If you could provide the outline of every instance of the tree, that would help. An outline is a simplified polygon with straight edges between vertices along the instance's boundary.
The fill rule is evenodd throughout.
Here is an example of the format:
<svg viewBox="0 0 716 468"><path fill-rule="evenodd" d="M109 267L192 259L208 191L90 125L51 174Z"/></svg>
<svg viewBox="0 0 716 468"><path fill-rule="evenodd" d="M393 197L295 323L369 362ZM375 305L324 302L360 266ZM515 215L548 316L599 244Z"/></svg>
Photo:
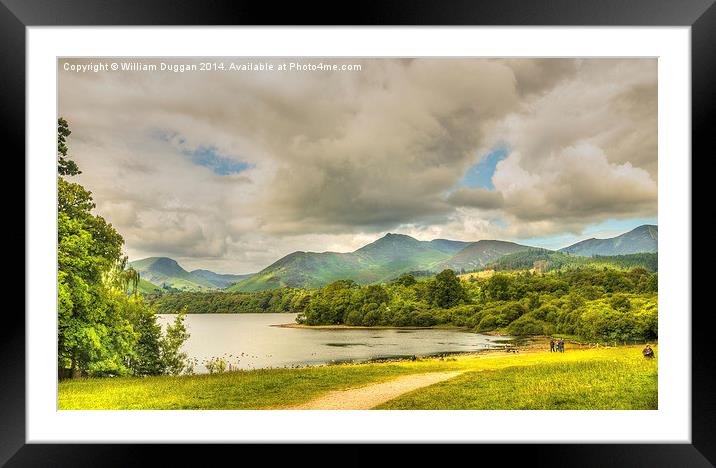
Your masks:
<svg viewBox="0 0 716 468"><path fill-rule="evenodd" d="M484 289L486 297L490 300L510 300L510 291L513 281L510 276L503 274L494 274L486 283Z"/></svg>
<svg viewBox="0 0 716 468"><path fill-rule="evenodd" d="M76 163L67 157L68 148L66 142L66 138L71 134L68 123L64 118L58 118L58 125L57 149L58 155L58 172L60 175L71 176L77 175L81 173Z"/></svg>
<svg viewBox="0 0 716 468"><path fill-rule="evenodd" d="M157 351L158 343L156 316L136 292L140 274L127 266L127 257L122 255L123 238L104 218L93 213L95 206L91 193L80 184L67 181L64 177L81 174L77 164L68 157L67 137L71 134L66 120L59 118L58 123L58 304L58 374L62 377L121 375L132 373L143 375L159 373L162 369Z"/></svg>
<svg viewBox="0 0 716 468"><path fill-rule="evenodd" d="M434 281L431 285L430 292L433 304L442 308L448 308L459 304L466 300L466 292L459 279L451 269L446 269L437 275Z"/></svg>
<svg viewBox="0 0 716 468"><path fill-rule="evenodd" d="M145 308L140 308L134 327L139 335L129 366L133 374L139 376L160 375L164 373L165 369L162 357L161 348L162 338L161 327L156 321L156 316L151 309ZM141 300L141 296L137 296L137 300Z"/></svg>
<svg viewBox="0 0 716 468"><path fill-rule="evenodd" d="M123 374L128 372L125 363L137 336L123 313L126 305L123 297L112 290L111 281L107 281L115 264L120 260L123 238L103 218L92 213L95 206L90 193L81 186L58 177L58 368L61 376ZM60 119L58 127L58 172L62 175L75 175L79 173L77 165L67 157L66 136L70 134L66 121Z"/></svg>
<svg viewBox="0 0 716 468"><path fill-rule="evenodd" d="M166 333L160 343L161 360L165 373L172 375L180 375L189 370L188 362L186 353L182 352L181 348L186 341L190 336L186 329L184 322L187 312L185 307L176 316L173 323L167 326Z"/></svg>
<svg viewBox="0 0 716 468"><path fill-rule="evenodd" d="M411 274L407 273L404 273L394 280L394 283L397 284L407 287L413 286L417 281L415 277Z"/></svg>

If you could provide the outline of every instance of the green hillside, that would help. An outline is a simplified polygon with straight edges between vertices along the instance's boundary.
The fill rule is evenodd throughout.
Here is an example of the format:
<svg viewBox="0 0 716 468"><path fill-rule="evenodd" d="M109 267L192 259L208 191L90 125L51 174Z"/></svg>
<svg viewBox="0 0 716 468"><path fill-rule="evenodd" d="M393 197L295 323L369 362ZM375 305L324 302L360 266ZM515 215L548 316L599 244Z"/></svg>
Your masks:
<svg viewBox="0 0 716 468"><path fill-rule="evenodd" d="M476 270L504 255L529 248L515 243L491 240L469 242L440 239L429 241L421 241L406 235L389 233L383 237L353 252L347 253L326 252L322 253L308 252L295 252L284 257L255 275L227 289L227 291L240 291L249 292L282 287L299 288L318 288L337 280L348 279L364 284L389 281L404 273L420 271L436 273L448 268L458 270Z"/></svg>
<svg viewBox="0 0 716 468"><path fill-rule="evenodd" d="M162 288L146 280L140 278L140 280L137 289L139 293L144 294L159 294L163 292Z"/></svg>
<svg viewBox="0 0 716 468"><path fill-rule="evenodd" d="M489 263L509 254L529 249L529 247L510 242L494 240L481 240L470 244L448 260L442 263L438 266L438 270L451 269L458 272L463 271L474 271L482 268Z"/></svg>
<svg viewBox="0 0 716 468"><path fill-rule="evenodd" d="M624 255L586 257L542 249L530 249L503 256L497 260L488 264L485 268L501 271L525 270L535 268L544 271L549 271L577 267L606 267L618 269L629 269L637 267L641 267L650 272L658 272L658 253L640 253Z"/></svg>
<svg viewBox="0 0 716 468"><path fill-rule="evenodd" d="M133 268L139 272L147 292L158 289L171 288L183 291L202 291L226 288L251 275L242 275L220 274L207 270L194 270L190 272L181 267L175 260L165 257L151 257L129 263Z"/></svg>
<svg viewBox="0 0 716 468"><path fill-rule="evenodd" d="M340 279L350 279L363 284L389 280L402 273L414 270L433 269L441 262L449 258L450 254L436 249L428 242L419 241L409 236L396 234L387 234L386 236L351 253L326 252L322 253L308 252L295 252L284 257L253 276L227 289L227 291L256 291L281 287L302 288L317 288Z"/></svg>
<svg viewBox="0 0 716 468"><path fill-rule="evenodd" d="M206 270L187 271L174 260L166 257L154 257L132 262L132 266L139 271L142 278L157 288L184 291L208 291L221 289L230 292L250 292L281 288L319 288L338 280L347 279L363 284L387 282L405 273L422 272L427 277L449 268L455 271L476 271L488 268L500 270L530 269L536 266L541 269L559 269L565 267L591 264L620 268L643 267L650 271L657 271L657 261L656 252L658 232L656 226L645 225L611 239L592 239L580 242L556 252L498 240L483 240L472 242L437 239L430 241L421 241L407 235L390 233L377 240L354 251L346 253L297 251L283 257L254 275L239 275L219 274Z"/></svg>
<svg viewBox="0 0 716 468"><path fill-rule="evenodd" d="M207 281L215 287L223 289L237 283L242 280L251 276L251 274L244 274L240 275L232 274L220 274L204 269L198 269L189 272L189 277L195 280Z"/></svg>
<svg viewBox="0 0 716 468"><path fill-rule="evenodd" d="M461 241L457 241L444 239L435 239L429 242L430 246L439 251L453 255L457 253L472 243L472 242Z"/></svg>

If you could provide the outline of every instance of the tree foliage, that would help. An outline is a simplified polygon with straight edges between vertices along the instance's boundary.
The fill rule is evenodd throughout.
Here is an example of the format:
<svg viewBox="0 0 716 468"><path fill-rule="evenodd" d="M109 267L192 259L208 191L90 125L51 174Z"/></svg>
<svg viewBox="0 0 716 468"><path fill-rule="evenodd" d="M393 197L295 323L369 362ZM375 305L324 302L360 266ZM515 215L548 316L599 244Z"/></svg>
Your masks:
<svg viewBox="0 0 716 468"><path fill-rule="evenodd" d="M443 271L434 278L413 281L404 277L385 285L360 286L352 282L337 282L313 292L307 305L297 320L310 325L341 324L368 326L430 326L440 324L468 327L481 332L499 330L515 335L527 335L561 333L581 336L586 339L601 341L631 341L657 338L657 275L639 267L628 271L593 268L581 268L572 270L543 273L523 272L497 273L490 277L473 277L468 281L461 280L451 271Z"/></svg>
<svg viewBox="0 0 716 468"><path fill-rule="evenodd" d="M541 272L579 268L596 268L605 267L615 269L624 269L643 268L650 272L656 272L658 268L658 253L640 253L610 256L598 256L588 257L536 248L531 248L526 250L506 255L487 265L486 268L498 271L510 271L528 269L534 269Z"/></svg>
<svg viewBox="0 0 716 468"><path fill-rule="evenodd" d="M71 133L68 123L64 118L58 118L57 141L58 165L58 173L63 176L73 176L81 173L76 163L67 156L68 151L67 138Z"/></svg>
<svg viewBox="0 0 716 468"><path fill-rule="evenodd" d="M356 326L418 326L451 325L470 328L481 332L499 330L515 335L526 335L558 333L582 336L586 339L602 341L633 341L657 338L657 294L658 276L641 267L625 270L592 266L553 271L544 273L529 271L503 272L461 280L452 270L446 270L432 278L416 278L410 274L405 274L386 284L360 285L350 280L339 280L319 289L309 290L286 288L251 293L193 292L146 296L161 313L175 313L183 308L193 313L293 312L298 314L297 320L308 325L342 324Z"/></svg>
<svg viewBox="0 0 716 468"><path fill-rule="evenodd" d="M168 325L164 339L160 341L161 355L161 362L165 373L172 375L180 375L191 370L189 366L186 353L182 352L181 348L183 344L190 336L186 329L184 322L186 314L186 309L185 309L175 316L173 323Z"/></svg>
<svg viewBox="0 0 716 468"><path fill-rule="evenodd" d="M139 277L136 271L127 267L127 258L122 255L123 238L104 218L93 213L95 206L91 193L80 184L67 181L65 177L81 174L79 167L68 155L67 137L71 134L66 120L59 118L58 123L58 278L58 372L61 377L120 375L155 375L164 371L158 351L162 337L156 321L156 316L140 295L136 293Z"/></svg>

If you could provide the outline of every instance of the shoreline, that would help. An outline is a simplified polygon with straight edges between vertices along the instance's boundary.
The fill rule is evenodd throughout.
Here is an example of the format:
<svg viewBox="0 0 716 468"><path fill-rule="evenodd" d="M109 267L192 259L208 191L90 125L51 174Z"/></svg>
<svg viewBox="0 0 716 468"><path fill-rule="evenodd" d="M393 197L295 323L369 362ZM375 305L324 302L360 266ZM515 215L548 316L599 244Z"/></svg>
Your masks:
<svg viewBox="0 0 716 468"><path fill-rule="evenodd" d="M472 332L472 328L452 325L438 325L425 327L415 326L397 326L393 325L377 326L359 326L339 324L325 325L309 325L294 323L286 323L284 324L274 324L269 326L281 328L325 330L460 330L468 332ZM508 337L512 336L503 332L493 330L482 332L473 332L481 335L499 337Z"/></svg>
<svg viewBox="0 0 716 468"><path fill-rule="evenodd" d="M375 329L388 330L392 329L401 330L416 330L437 329L460 330L469 330L469 328L450 325L441 325L425 327L413 326L357 326L340 324L330 325L309 325L294 323L287 323L283 324L274 324L269 326L283 328L308 329L334 329L357 330L377 330Z"/></svg>

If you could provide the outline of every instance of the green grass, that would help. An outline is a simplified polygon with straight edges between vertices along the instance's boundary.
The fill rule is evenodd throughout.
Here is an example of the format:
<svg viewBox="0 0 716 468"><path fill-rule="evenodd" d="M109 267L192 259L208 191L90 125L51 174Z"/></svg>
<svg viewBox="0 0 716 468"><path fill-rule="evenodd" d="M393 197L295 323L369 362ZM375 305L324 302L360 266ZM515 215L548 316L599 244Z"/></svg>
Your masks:
<svg viewBox="0 0 716 468"><path fill-rule="evenodd" d="M497 410L518 409L541 410L601 410L658 409L657 362L647 361L639 356L625 360L604 360L545 363L540 365L512 367L503 369L468 372L454 379L434 385L428 388L409 393L381 405L375 409L444 409Z"/></svg>
<svg viewBox="0 0 716 468"><path fill-rule="evenodd" d="M233 372L220 374L173 377L168 376L141 378L86 379L75 381L62 381L59 386L59 409L256 409L288 406L310 400L327 391L349 388L375 382L381 382L397 376L415 372L414 366L399 364L366 364L329 366L295 369L273 369ZM428 369L437 371L446 368L436 360Z"/></svg>
<svg viewBox="0 0 716 468"><path fill-rule="evenodd" d="M459 377L403 395L378 407L382 409L657 409L657 362L643 360L639 346L624 347L568 351L564 353L541 353L447 359L423 359L393 363L378 363L328 366L298 369L273 369L178 377L90 379L59 382L59 409L257 409L286 407L311 400L326 392L386 381L401 375L438 371L460 370L466 372Z"/></svg>
<svg viewBox="0 0 716 468"><path fill-rule="evenodd" d="M140 279L138 286L138 292L144 294L159 294L164 291L158 286L144 279Z"/></svg>

